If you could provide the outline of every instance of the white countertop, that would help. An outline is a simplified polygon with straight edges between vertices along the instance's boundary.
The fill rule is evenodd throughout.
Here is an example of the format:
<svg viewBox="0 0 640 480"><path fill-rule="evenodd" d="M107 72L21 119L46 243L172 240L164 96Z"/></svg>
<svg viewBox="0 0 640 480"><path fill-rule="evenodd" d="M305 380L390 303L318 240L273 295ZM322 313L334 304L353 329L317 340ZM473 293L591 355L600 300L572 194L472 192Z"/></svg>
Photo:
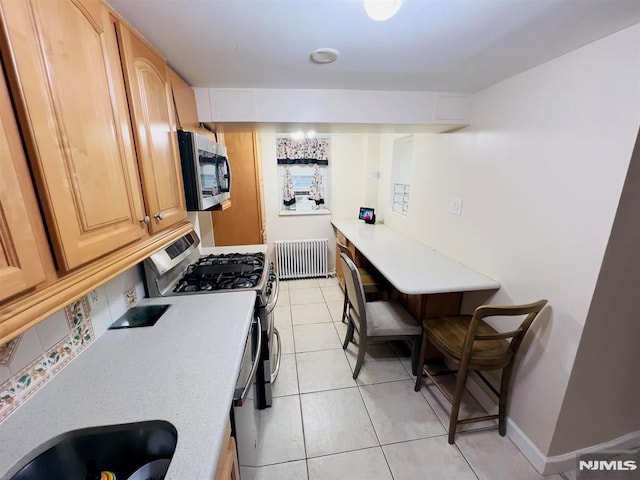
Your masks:
<svg viewBox="0 0 640 480"><path fill-rule="evenodd" d="M444 255L429 247L391 229L383 224L367 224L360 220L333 220L332 223L367 259L396 289L405 294L429 294L498 289L501 285L496 281Z"/></svg>
<svg viewBox="0 0 640 480"><path fill-rule="evenodd" d="M167 474L166 480L213 479L223 440L246 337L250 328L256 292L234 292L211 295L198 295L144 299L138 305L173 304L153 327L109 330L45 385L0 425L0 476L16 474L18 461L31 452L37 455L48 448L47 442L64 432L89 427L164 419L174 425L178 433L177 446Z"/></svg>

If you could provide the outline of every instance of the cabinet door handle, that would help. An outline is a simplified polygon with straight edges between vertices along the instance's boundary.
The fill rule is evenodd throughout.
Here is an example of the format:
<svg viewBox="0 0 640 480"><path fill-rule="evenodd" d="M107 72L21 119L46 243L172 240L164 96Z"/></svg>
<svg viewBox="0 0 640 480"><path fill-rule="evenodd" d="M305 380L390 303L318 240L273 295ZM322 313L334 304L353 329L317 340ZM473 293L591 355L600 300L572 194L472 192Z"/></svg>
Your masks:
<svg viewBox="0 0 640 480"><path fill-rule="evenodd" d="M150 217L147 215L145 215L144 218L140 219L139 222L142 223L149 225L150 223Z"/></svg>
<svg viewBox="0 0 640 480"><path fill-rule="evenodd" d="M164 218L164 214L161 212L160 212L153 216L158 220L163 220Z"/></svg>

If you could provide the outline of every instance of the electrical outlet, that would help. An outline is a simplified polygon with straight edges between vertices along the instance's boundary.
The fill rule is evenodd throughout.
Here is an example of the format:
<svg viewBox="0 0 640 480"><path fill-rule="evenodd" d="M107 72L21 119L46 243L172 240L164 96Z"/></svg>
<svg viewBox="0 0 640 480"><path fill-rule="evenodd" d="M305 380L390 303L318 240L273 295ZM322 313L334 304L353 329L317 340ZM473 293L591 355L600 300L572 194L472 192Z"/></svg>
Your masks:
<svg viewBox="0 0 640 480"><path fill-rule="evenodd" d="M96 306L100 304L103 304L107 302L106 292L104 287L99 287L89 292L86 297L91 308Z"/></svg>
<svg viewBox="0 0 640 480"><path fill-rule="evenodd" d="M127 308L128 309L132 307L138 302L137 293L134 285L124 292L125 303Z"/></svg>
<svg viewBox="0 0 640 480"><path fill-rule="evenodd" d="M87 296L89 300L90 304L94 305L98 303L99 299L99 295L97 291L95 289L91 291Z"/></svg>
<svg viewBox="0 0 640 480"><path fill-rule="evenodd" d="M461 198L450 198L449 211L449 213L457 215L461 215L462 211L462 207L463 201Z"/></svg>

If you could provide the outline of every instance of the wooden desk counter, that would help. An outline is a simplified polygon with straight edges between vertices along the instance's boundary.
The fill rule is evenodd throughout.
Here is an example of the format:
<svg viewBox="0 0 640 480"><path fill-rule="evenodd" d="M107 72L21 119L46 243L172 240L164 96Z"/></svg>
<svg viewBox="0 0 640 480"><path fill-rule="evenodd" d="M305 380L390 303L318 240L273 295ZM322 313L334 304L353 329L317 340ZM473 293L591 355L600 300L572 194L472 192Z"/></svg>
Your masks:
<svg viewBox="0 0 640 480"><path fill-rule="evenodd" d="M333 220L332 223L357 250L401 293L414 295L499 289L500 283L444 255L429 247L391 229L383 224L368 224L358 220Z"/></svg>

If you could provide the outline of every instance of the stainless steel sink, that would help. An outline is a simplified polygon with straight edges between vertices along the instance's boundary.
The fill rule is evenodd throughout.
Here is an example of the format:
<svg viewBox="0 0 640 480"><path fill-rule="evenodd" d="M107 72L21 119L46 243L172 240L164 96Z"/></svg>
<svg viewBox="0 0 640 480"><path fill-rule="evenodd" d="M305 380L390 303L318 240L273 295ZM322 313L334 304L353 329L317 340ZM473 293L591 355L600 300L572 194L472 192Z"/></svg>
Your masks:
<svg viewBox="0 0 640 480"><path fill-rule="evenodd" d="M177 431L170 423L162 421L151 421L138 423L114 425L71 431L55 438L34 450L43 452L34 457L30 454L25 457L25 465L10 480L64 480L93 480L94 476L102 471L113 471L117 479L126 479L142 466L151 461L162 458L170 459L173 455L177 441Z"/></svg>

